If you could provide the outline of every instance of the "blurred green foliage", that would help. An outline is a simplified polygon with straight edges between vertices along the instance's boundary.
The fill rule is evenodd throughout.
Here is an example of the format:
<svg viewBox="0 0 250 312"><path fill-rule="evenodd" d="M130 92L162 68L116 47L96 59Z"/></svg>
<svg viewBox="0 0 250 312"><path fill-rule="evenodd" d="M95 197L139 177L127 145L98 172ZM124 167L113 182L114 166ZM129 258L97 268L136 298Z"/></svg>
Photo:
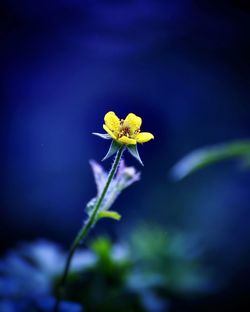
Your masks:
<svg viewBox="0 0 250 312"><path fill-rule="evenodd" d="M186 233L167 230L156 225L146 224L137 226L130 235L126 236L125 242L113 243L109 237L100 237L92 240L87 249L81 249L76 252L66 284L63 296L63 301L78 304L84 307L84 311L91 312L112 312L116 311L127 312L165 312L176 301L208 293L211 289L211 277L202 265L201 250L195 239ZM60 275L66 259L66 252L52 242L41 241L30 244L24 244L9 252L0 261L0 304L6 301L12 302L18 299L24 299L32 303L35 298L45 298L45 303L50 301L55 294Z"/></svg>
<svg viewBox="0 0 250 312"><path fill-rule="evenodd" d="M209 274L205 272L201 264L201 254L198 246L192 238L188 237L181 233L172 231L167 231L156 225L141 225L134 230L126 243L113 244L109 238L105 237L100 237L92 241L89 247L91 251L95 256L93 259L93 265L79 273L71 273L68 280L64 299L82 303L86 311L125 311L166 311L169 303L172 299L189 297L191 295L196 296L209 292L211 283Z"/></svg>
<svg viewBox="0 0 250 312"><path fill-rule="evenodd" d="M179 295L188 295L192 293L198 293L206 291L208 286L207 274L205 274L204 269L201 264L201 250L196 240L192 237L176 231L166 231L156 225L149 226L140 226L132 235L131 249L135 260L135 266L145 286L145 280L152 281L152 287L159 288L165 297L170 294Z"/></svg>
<svg viewBox="0 0 250 312"><path fill-rule="evenodd" d="M178 180L184 178L192 173L209 165L216 163L220 161L231 159L239 159L243 162L245 166L249 167L250 163L250 140L242 140L233 142L214 145L195 150L186 156L176 164L172 170L172 176Z"/></svg>
<svg viewBox="0 0 250 312"><path fill-rule="evenodd" d="M78 274L70 274L67 283L65 298L82 303L86 311L140 311L136 296L132 294L126 285L127 278L130 273L132 266L132 262L125 249L118 245L113 245L109 239L104 237L100 237L90 243L90 249L96 257L93 260L93 266L88 269L84 270Z"/></svg>

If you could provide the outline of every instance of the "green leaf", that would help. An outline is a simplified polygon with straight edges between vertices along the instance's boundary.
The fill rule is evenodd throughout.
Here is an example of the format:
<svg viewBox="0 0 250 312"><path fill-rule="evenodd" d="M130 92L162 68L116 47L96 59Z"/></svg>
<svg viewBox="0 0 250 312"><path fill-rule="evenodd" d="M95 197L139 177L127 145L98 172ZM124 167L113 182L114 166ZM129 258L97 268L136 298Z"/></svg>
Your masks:
<svg viewBox="0 0 250 312"><path fill-rule="evenodd" d="M104 237L100 237L91 242L90 249L95 252L96 255L103 261L111 258L112 247L112 243L109 238ZM105 265L106 264L106 260L103 264Z"/></svg>
<svg viewBox="0 0 250 312"><path fill-rule="evenodd" d="M107 140L111 139L111 136L109 134L105 134L97 133L93 132L92 134Z"/></svg>
<svg viewBox="0 0 250 312"><path fill-rule="evenodd" d="M98 214L97 218L99 219L104 218L109 218L119 221L121 219L121 215L115 211L99 211Z"/></svg>
<svg viewBox="0 0 250 312"><path fill-rule="evenodd" d="M144 165L141 159L137 148L137 144L135 145L128 145L127 148L131 155L138 160L141 165L144 166Z"/></svg>
<svg viewBox="0 0 250 312"><path fill-rule="evenodd" d="M250 152L250 140L246 140L242 141L237 141L229 143L220 144L199 149L192 152L185 157L175 165L171 171L171 175L178 180L182 179L192 173L209 165L228 159L239 158L244 161L249 162Z"/></svg>
<svg viewBox="0 0 250 312"><path fill-rule="evenodd" d="M112 140L110 147L107 153L103 159L101 160L103 161L111 157L112 156L120 149L121 145L117 142L114 140Z"/></svg>

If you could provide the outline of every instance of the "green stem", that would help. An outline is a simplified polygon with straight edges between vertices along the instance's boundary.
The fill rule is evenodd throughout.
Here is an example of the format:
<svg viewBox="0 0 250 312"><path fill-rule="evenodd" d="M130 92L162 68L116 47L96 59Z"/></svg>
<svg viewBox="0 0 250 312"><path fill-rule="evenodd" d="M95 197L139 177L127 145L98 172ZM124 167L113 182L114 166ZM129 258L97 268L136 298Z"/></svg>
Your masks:
<svg viewBox="0 0 250 312"><path fill-rule="evenodd" d="M93 212L89 218L83 226L74 240L70 248L67 258L61 281L60 282L56 298L56 303L54 309L55 312L59 311L60 300L61 300L62 295L65 282L69 271L72 258L75 252L79 245L82 241L87 235L89 231L94 224L96 220L96 216L98 212L104 198L106 194L110 184L117 170L124 148L125 147L121 146L116 155L115 160L112 166L105 186L98 201L95 206L93 210Z"/></svg>

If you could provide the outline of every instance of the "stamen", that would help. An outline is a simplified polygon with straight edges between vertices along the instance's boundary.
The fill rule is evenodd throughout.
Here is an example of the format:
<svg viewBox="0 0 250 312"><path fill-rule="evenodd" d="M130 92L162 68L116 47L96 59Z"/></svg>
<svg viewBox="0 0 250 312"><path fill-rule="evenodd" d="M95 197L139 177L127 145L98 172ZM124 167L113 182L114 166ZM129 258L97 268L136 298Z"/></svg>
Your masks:
<svg viewBox="0 0 250 312"><path fill-rule="evenodd" d="M130 137L130 128L128 127L122 127L122 125L118 135L118 138L122 138L120 137L124 136ZM121 124L123 124L123 120L121 120Z"/></svg>

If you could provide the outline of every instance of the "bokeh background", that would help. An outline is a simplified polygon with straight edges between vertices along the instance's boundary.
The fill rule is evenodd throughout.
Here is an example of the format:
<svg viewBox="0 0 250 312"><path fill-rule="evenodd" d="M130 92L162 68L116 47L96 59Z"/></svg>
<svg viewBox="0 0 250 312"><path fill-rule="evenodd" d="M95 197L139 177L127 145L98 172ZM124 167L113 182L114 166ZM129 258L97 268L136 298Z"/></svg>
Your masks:
<svg viewBox="0 0 250 312"><path fill-rule="evenodd" d="M93 136L91 132L102 132L103 115L111 109L123 118L131 111L143 117L143 130L155 133L155 140L138 148L145 165L143 169L130 155L125 156L127 164L136 166L142 173L142 180L123 194L116 203L116 209L124 215L121 222L104 221L92 234L107 233L115 239L125 238L130 229L139 222L153 222L167 229L172 228L191 233L197 237L205 249L207 266L216 271L216 280L225 286L211 299L213 308L218 303L221 307L238 306L250 300L250 213L249 200L250 174L231 162L220 164L203 170L177 183L172 180L169 173L173 165L187 153L201 146L250 137L250 8L248 2L241 0L212 2L208 1L174 0L90 1L65 0L61 1L18 1L12 0L0 2L1 46L1 122L3 138L1 146L1 173L0 246L1 254L21 241L30 241L41 237L58 242L67 248L84 220L84 206L95 194L95 187L89 164L90 158L100 161L108 148L108 142ZM108 169L111 163L109 159L103 165Z"/></svg>

